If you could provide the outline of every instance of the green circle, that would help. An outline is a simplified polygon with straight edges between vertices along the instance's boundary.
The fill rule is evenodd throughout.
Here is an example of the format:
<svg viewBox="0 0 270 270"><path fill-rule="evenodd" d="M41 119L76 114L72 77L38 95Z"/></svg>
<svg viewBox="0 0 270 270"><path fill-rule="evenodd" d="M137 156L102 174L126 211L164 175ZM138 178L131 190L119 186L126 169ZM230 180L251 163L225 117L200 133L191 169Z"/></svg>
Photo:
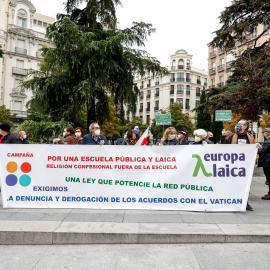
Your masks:
<svg viewBox="0 0 270 270"><path fill-rule="evenodd" d="M26 175L22 175L19 180L20 185L24 187L26 187L30 185L31 181L31 180L30 176L29 176L25 174Z"/></svg>

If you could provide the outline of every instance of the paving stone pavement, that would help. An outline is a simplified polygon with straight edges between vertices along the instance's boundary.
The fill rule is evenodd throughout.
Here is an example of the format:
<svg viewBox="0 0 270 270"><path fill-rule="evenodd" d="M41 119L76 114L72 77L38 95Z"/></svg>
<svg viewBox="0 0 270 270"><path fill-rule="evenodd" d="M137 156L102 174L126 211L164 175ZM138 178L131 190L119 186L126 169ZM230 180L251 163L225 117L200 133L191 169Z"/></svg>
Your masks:
<svg viewBox="0 0 270 270"><path fill-rule="evenodd" d="M73 209L4 209L0 206L0 244L74 244L109 243L113 244L124 243L132 244L147 243L171 243L198 243L254 242L270 243L270 231L269 227L270 221L270 201L261 200L262 196L267 193L268 188L264 183L266 178L254 176L249 197L249 202L255 210L251 212L204 212L170 211L130 210Z"/></svg>

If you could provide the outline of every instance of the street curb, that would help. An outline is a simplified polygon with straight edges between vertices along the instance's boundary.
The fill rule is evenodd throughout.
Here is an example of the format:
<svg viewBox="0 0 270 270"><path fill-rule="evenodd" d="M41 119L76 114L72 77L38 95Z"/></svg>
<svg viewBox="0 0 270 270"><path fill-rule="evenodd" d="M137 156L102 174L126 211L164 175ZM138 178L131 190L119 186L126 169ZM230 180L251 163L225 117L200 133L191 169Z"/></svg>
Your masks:
<svg viewBox="0 0 270 270"><path fill-rule="evenodd" d="M251 235L245 234L241 235L211 234L201 234L175 233L171 234L165 233L161 234L141 233L89 233L67 232L45 232L23 231L20 232L16 231L0 231L0 245L66 245L70 244L74 245L93 244L180 244L203 243L270 243L270 235Z"/></svg>

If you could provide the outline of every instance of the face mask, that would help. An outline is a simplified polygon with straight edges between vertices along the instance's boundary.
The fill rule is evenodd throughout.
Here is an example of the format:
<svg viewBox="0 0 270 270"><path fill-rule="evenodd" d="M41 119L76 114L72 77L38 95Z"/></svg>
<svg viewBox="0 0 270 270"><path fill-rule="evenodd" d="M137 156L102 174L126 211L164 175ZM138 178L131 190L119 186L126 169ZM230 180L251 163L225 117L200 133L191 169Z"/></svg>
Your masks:
<svg viewBox="0 0 270 270"><path fill-rule="evenodd" d="M176 136L178 137L179 140L181 137L181 135Z"/></svg>
<svg viewBox="0 0 270 270"><path fill-rule="evenodd" d="M171 140L175 139L175 134L171 134L173 135L169 135L169 140Z"/></svg>
<svg viewBox="0 0 270 270"><path fill-rule="evenodd" d="M242 132L242 126L241 125L237 125L236 127L236 131L240 132L241 130Z"/></svg>
<svg viewBox="0 0 270 270"><path fill-rule="evenodd" d="M198 142L202 139L200 137L196 136L195 137L195 142Z"/></svg>
<svg viewBox="0 0 270 270"><path fill-rule="evenodd" d="M138 128L137 130L133 130L133 131L135 135L139 135L140 130Z"/></svg>
<svg viewBox="0 0 270 270"><path fill-rule="evenodd" d="M95 130L95 135L99 136L100 134L100 129L96 129L98 130Z"/></svg>
<svg viewBox="0 0 270 270"><path fill-rule="evenodd" d="M65 137L66 133L64 131L63 133L63 137Z"/></svg>
<svg viewBox="0 0 270 270"><path fill-rule="evenodd" d="M225 139L227 137L225 135L221 135L220 138L221 139Z"/></svg>
<svg viewBox="0 0 270 270"><path fill-rule="evenodd" d="M0 135L2 135L2 130L0 130Z"/></svg>
<svg viewBox="0 0 270 270"><path fill-rule="evenodd" d="M212 142L214 142L214 137L209 137L209 140Z"/></svg>
<svg viewBox="0 0 270 270"><path fill-rule="evenodd" d="M128 135L124 135L124 140L127 136Z"/></svg>
<svg viewBox="0 0 270 270"><path fill-rule="evenodd" d="M75 135L76 137L80 137L81 136L81 132L76 132Z"/></svg>
<svg viewBox="0 0 270 270"><path fill-rule="evenodd" d="M27 137L27 135L23 135L23 139L26 139Z"/></svg>

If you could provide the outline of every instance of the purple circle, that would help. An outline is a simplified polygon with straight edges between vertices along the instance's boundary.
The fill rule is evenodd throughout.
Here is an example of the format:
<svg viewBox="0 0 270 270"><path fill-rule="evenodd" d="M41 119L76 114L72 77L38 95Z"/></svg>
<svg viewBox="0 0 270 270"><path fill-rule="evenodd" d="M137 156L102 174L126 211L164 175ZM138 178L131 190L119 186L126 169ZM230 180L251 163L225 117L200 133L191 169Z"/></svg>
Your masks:
<svg viewBox="0 0 270 270"><path fill-rule="evenodd" d="M9 186L13 186L17 184L17 180L18 182L17 176L16 176L12 174L11 174L7 176L6 179L6 184Z"/></svg>

